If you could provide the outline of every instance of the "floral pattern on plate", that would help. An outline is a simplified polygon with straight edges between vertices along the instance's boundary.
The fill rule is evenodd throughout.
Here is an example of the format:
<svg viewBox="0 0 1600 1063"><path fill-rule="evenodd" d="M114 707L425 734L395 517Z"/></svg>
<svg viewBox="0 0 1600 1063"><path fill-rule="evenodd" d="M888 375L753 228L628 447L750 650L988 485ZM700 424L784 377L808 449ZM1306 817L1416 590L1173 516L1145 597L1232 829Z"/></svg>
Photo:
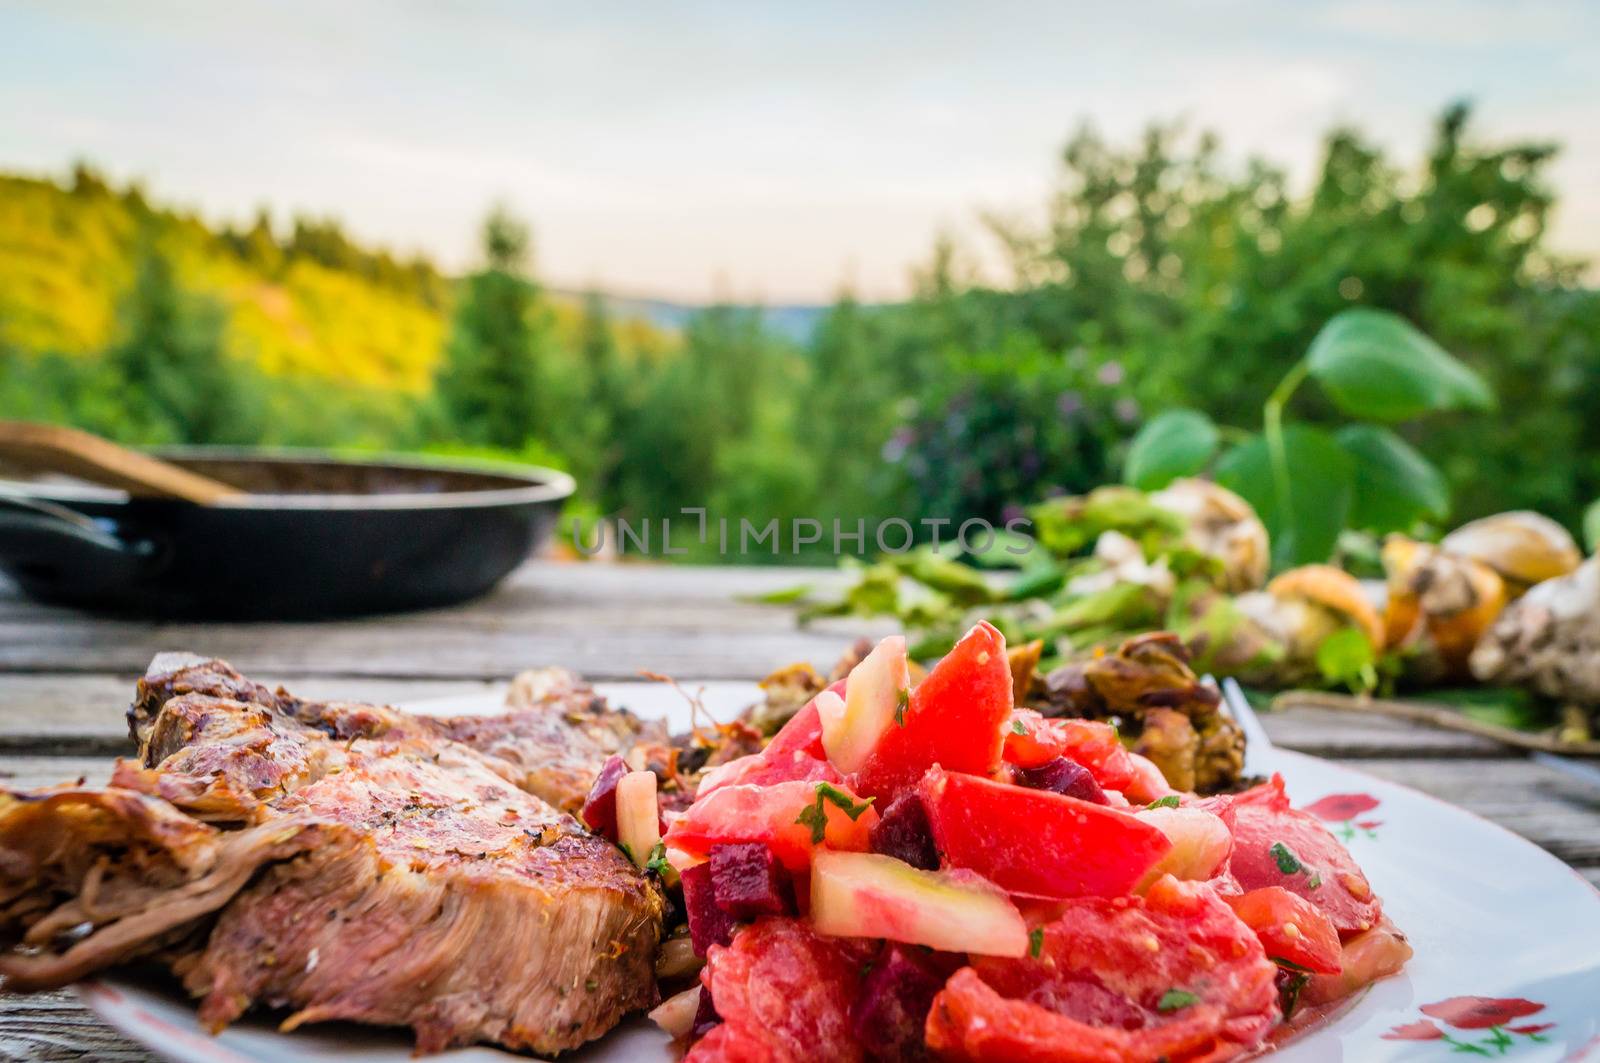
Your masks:
<svg viewBox="0 0 1600 1063"><path fill-rule="evenodd" d="M1306 806L1303 810L1330 824L1334 833L1347 843L1359 835L1372 839L1377 838L1376 831L1383 821L1357 818L1378 808L1380 800L1366 793L1342 793L1328 795Z"/></svg>
<svg viewBox="0 0 1600 1063"><path fill-rule="evenodd" d="M1555 1028L1556 1023L1540 1022L1510 1024L1537 1014L1546 1008L1543 1004L1522 998L1501 998L1470 996L1458 996L1421 1006L1418 1011L1429 1017L1395 1027L1381 1036L1386 1040L1440 1041L1450 1046L1452 1052L1488 1056L1504 1055L1521 1042L1546 1043L1549 1039L1545 1032ZM1449 1033L1430 1018L1451 1027L1465 1036Z"/></svg>

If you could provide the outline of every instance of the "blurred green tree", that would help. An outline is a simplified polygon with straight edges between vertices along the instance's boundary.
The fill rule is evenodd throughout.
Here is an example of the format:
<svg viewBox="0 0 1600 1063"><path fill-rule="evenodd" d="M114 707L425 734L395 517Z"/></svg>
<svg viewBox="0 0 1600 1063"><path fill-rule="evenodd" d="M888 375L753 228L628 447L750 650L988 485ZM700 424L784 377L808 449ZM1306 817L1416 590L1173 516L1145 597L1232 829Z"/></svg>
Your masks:
<svg viewBox="0 0 1600 1063"><path fill-rule="evenodd" d="M516 450L543 432L540 395L541 363L551 342L549 316L538 287L527 275L530 241L527 227L502 208L494 209L483 226L484 267L464 280L437 380L438 396L457 435L466 442Z"/></svg>
<svg viewBox="0 0 1600 1063"><path fill-rule="evenodd" d="M128 420L114 427L142 442L239 443L252 441L259 434L259 422L248 398L243 369L228 356L223 341L224 317L216 303L181 291L172 261L151 238L147 238L131 289L122 306L119 319L121 338L104 354L106 365L119 385Z"/></svg>

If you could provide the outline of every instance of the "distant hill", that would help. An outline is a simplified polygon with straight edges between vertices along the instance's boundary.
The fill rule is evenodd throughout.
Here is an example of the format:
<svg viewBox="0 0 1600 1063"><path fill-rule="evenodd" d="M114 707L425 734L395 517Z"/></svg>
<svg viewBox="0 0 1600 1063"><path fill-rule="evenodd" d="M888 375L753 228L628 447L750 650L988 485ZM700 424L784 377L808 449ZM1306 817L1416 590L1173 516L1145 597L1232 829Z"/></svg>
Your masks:
<svg viewBox="0 0 1600 1063"><path fill-rule="evenodd" d="M649 298L606 294L604 298L608 309L615 318L643 320L665 331L680 331L702 306ZM826 305L792 304L760 307L765 327L776 335L798 344L806 344L829 309ZM553 290L552 295L577 301L584 297L582 292Z"/></svg>
<svg viewBox="0 0 1600 1063"><path fill-rule="evenodd" d="M428 389L444 343L455 282L424 259L402 260L349 239L335 222L300 218L284 234L263 218L246 230L213 226L192 214L150 204L138 188L114 189L92 171L79 167L67 184L26 176L0 175L0 348L74 355L102 351L114 338L118 303L130 284L143 241L152 238L173 259L184 287L214 300L226 316L226 340L235 354L253 359L270 373L320 377L359 387L417 393ZM645 298L606 297L625 350L664 350L697 310L695 306ZM800 344L808 340L826 307L797 305L763 308L766 323L774 332ZM551 301L560 329L576 326L584 293L553 291Z"/></svg>

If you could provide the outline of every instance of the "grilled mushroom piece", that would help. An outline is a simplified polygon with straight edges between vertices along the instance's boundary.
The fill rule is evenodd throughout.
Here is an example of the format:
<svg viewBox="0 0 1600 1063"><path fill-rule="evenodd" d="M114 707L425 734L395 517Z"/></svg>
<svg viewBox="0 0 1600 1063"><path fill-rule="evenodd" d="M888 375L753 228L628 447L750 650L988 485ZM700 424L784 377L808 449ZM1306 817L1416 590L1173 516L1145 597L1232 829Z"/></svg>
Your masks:
<svg viewBox="0 0 1600 1063"><path fill-rule="evenodd" d="M1431 682L1459 679L1468 676L1468 656L1509 599L1505 582L1494 568L1480 560L1397 535L1386 540L1382 554L1386 575L1385 636L1388 647L1408 650L1408 669L1414 677Z"/></svg>
<svg viewBox="0 0 1600 1063"><path fill-rule="evenodd" d="M1550 518L1532 511L1511 511L1469 522L1444 537L1439 544L1442 551L1479 561L1495 569L1507 583L1510 597L1517 597L1535 584L1572 573L1584 559L1570 532Z"/></svg>
<svg viewBox="0 0 1600 1063"><path fill-rule="evenodd" d="M1385 629L1377 609L1361 582L1343 571L1330 565L1318 564L1291 569L1269 582L1266 591L1239 596L1236 606L1283 648L1283 657L1273 665L1270 680L1282 685L1291 685L1317 677L1316 653L1325 639L1346 626L1359 629L1377 655L1385 646Z"/></svg>
<svg viewBox="0 0 1600 1063"><path fill-rule="evenodd" d="M1173 787L1207 793L1231 789L1238 786L1243 768L1244 738L1236 723L1219 711L1220 695L1214 687L1201 681L1190 666L1189 651L1177 634L1157 631L1127 640L1113 653L1066 664L1049 673L1029 692L1033 706L1048 716L1071 716L1112 721L1138 752L1155 762Z"/></svg>
<svg viewBox="0 0 1600 1063"><path fill-rule="evenodd" d="M1540 583L1502 612L1470 655L1472 673L1484 682L1521 685L1564 703L1588 706L1600 705L1600 556L1586 560L1571 574Z"/></svg>
<svg viewBox="0 0 1600 1063"><path fill-rule="evenodd" d="M1266 528L1248 502L1236 494L1212 482L1198 479L1179 479L1149 497L1152 502L1184 518L1186 526L1183 536L1185 543L1197 552L1216 559L1222 566L1222 589L1236 593L1257 589L1265 582L1270 564L1270 548Z"/></svg>

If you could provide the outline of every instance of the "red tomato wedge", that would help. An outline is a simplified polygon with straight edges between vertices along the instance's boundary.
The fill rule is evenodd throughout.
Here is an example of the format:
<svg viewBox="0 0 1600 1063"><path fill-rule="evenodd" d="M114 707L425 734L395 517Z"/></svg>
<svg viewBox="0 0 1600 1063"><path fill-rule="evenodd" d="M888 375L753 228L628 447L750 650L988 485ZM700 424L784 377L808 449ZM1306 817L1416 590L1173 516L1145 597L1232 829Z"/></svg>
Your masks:
<svg viewBox="0 0 1600 1063"><path fill-rule="evenodd" d="M920 788L937 848L948 866L971 869L1011 893L1030 898L1055 899L1089 896L1117 896L1129 893L1172 846L1163 831L1129 813L1047 791L1027 789L972 775L948 772L936 767L925 775Z"/></svg>
<svg viewBox="0 0 1600 1063"><path fill-rule="evenodd" d="M822 743L822 724L814 699L790 718L761 752L736 759L712 769L702 778L696 793L699 798L727 785L766 785L789 781L825 781L836 784L844 782L842 776L826 759ZM842 680L829 689L842 692L844 684Z"/></svg>
<svg viewBox="0 0 1600 1063"><path fill-rule="evenodd" d="M1062 731L1053 720L1048 720L1035 710L1019 708L1012 711L1010 723L1003 733L1003 757L1005 761L1022 768L1037 767L1065 754L1066 745Z"/></svg>
<svg viewBox="0 0 1600 1063"><path fill-rule="evenodd" d="M1381 918L1381 902L1351 855L1314 816L1287 807L1286 799L1280 802L1267 793L1253 800L1251 790L1234 802L1234 847L1229 867L1240 887L1247 892L1270 886L1280 887L1308 901L1329 919L1341 937L1349 937L1375 927Z"/></svg>
<svg viewBox="0 0 1600 1063"><path fill-rule="evenodd" d="M1086 898L1068 902L1059 918L1043 927L1038 956L1014 960L982 959L953 976L936 999L926 1026L927 1043L941 1059L990 1063L1108 1063L1165 1058L1172 1063L1211 1063L1240 1055L1261 1045L1279 1018L1274 966L1257 940L1207 886L1164 877L1144 897Z"/></svg>
<svg viewBox="0 0 1600 1063"><path fill-rule="evenodd" d="M666 845L694 856L707 857L712 845L729 842L762 842L770 847L775 857L791 872L804 872L809 866L812 852L821 844L841 851L867 851L869 830L879 820L876 810L865 806L845 787L806 781L788 781L766 786L728 785L696 800L669 828L664 839ZM820 800L824 822L822 839L815 839L812 826L801 820L802 813L813 816ZM856 813L853 817L840 803L852 804ZM826 796L830 791L838 800Z"/></svg>
<svg viewBox="0 0 1600 1063"><path fill-rule="evenodd" d="M852 1063L864 1057L851 1029L850 1008L859 991L860 971L877 950L877 943L818 935L803 922L785 918L764 918L739 933L730 946L712 946L701 979L722 1021L690 1051L685 1063L749 1063L760 1060L782 1061L833 1060Z"/></svg>
<svg viewBox="0 0 1600 1063"><path fill-rule="evenodd" d="M992 625L982 622L973 627L912 691L902 725L890 727L854 777L856 791L886 800L917 783L928 768L938 763L948 770L988 775L1000 766L1004 730L1012 711L1012 685L1004 638Z"/></svg>
<svg viewBox="0 0 1600 1063"><path fill-rule="evenodd" d="M1397 973L1412 956L1413 951L1404 934L1386 917L1370 930L1351 938L1344 943L1341 954L1341 971L1335 975L1315 974L1301 994L1300 1001L1306 1005L1326 1004L1343 998L1376 980Z"/></svg>
<svg viewBox="0 0 1600 1063"><path fill-rule="evenodd" d="M1131 752L1122 745L1115 729L1107 723L1078 719L1049 719L1032 709L1015 709L1004 733L1004 760L1021 768L1036 767L1057 757L1066 757L1088 769L1102 788L1122 792L1137 800L1147 801L1173 792L1152 762Z"/></svg>
<svg viewBox="0 0 1600 1063"><path fill-rule="evenodd" d="M1330 920L1309 901L1280 887L1269 886L1222 898L1238 917L1255 932L1269 957L1276 960L1284 960L1319 974L1338 974L1341 968L1341 943L1337 932Z"/></svg>

